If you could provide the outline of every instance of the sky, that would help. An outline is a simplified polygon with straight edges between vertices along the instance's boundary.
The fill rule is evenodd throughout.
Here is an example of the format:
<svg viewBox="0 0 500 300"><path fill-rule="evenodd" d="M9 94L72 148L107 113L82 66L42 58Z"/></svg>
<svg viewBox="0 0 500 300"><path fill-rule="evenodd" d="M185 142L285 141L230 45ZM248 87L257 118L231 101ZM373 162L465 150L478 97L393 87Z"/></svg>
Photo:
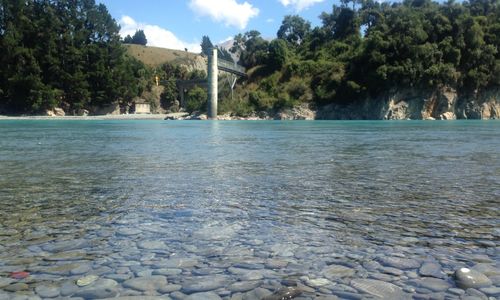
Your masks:
<svg viewBox="0 0 500 300"><path fill-rule="evenodd" d="M212 43L217 44L224 42L238 34L251 30L259 30L264 38L275 38L284 16L289 15L298 15L311 22L314 27L321 24L319 17L322 11L331 12L333 4L339 2L335 0L141 0L98 0L97 3L104 3L112 16L121 27L120 35L124 37L130 33L131 37L138 29L144 30L149 46L153 46L174 49L187 49L192 52L201 52L200 44L203 35L210 36Z"/></svg>

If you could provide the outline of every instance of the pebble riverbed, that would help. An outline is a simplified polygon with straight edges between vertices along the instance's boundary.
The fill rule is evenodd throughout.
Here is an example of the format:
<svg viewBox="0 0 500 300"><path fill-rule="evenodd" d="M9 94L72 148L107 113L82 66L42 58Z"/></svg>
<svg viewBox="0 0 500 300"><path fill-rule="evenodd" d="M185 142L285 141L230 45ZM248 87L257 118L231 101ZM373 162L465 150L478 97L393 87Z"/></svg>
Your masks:
<svg viewBox="0 0 500 300"><path fill-rule="evenodd" d="M407 123L277 122L205 122L117 121L54 122L46 121L8 121L0 124L0 267L0 299L217 299L487 299L500 299L500 122L456 122L454 126L436 122L432 128L424 122ZM16 280L14 272L28 272Z"/></svg>

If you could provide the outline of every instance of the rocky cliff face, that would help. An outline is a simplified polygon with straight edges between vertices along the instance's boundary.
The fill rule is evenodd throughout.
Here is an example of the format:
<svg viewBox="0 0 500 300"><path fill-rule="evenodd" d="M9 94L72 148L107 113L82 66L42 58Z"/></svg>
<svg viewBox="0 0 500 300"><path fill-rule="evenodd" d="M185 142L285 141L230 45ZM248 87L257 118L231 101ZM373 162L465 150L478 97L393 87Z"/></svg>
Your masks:
<svg viewBox="0 0 500 300"><path fill-rule="evenodd" d="M207 58L200 55L198 55L193 59L188 61L184 61L177 63L180 65L184 66L188 72L191 72L195 70L201 70L207 72Z"/></svg>
<svg viewBox="0 0 500 300"><path fill-rule="evenodd" d="M317 113L317 119L376 119L395 120L412 119L416 120L423 119L433 120L434 119L442 120L465 119L500 119L500 89L493 89L480 93L461 94L451 88L447 87L431 91L425 91L414 89L392 91L375 99L366 99L350 105L343 105L333 104L319 109Z"/></svg>

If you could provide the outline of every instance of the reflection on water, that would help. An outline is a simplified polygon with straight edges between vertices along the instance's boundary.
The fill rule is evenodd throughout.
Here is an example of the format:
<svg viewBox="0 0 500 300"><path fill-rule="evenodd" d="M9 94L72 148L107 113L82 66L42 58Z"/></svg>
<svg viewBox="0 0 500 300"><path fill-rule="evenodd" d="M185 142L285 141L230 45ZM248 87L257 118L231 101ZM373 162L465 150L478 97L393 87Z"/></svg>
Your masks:
<svg viewBox="0 0 500 300"><path fill-rule="evenodd" d="M225 299L242 295L250 299L276 290L292 282L303 290L306 297L371 293L372 289L360 287L359 279L368 278L394 284L407 294L447 293L456 286L449 275L457 268L483 262L499 270L500 206L500 122L171 122L149 121L1 121L0 130L0 298L23 293L43 296L43 289L52 287L56 296L76 296L87 298L132 295L176 295L210 291ZM435 263L443 274L442 289L427 286L417 267L426 261ZM138 277L164 276L170 287L141 289L131 283ZM89 294L88 289L70 286L77 279L89 274L98 274L100 294ZM28 269L31 274L22 289L14 292L8 272ZM408 258L417 262L415 266L387 262L384 257ZM336 264L348 269L335 268L337 276L329 273Z"/></svg>

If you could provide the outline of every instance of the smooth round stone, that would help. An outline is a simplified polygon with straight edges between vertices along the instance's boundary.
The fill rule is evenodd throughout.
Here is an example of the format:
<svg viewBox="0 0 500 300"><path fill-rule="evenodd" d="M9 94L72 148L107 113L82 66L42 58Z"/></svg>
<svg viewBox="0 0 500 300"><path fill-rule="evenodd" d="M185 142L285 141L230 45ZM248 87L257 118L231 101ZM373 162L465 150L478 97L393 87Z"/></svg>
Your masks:
<svg viewBox="0 0 500 300"><path fill-rule="evenodd" d="M239 281L241 282L236 282L232 284L228 287L228 290L232 292L244 292L255 289L255 288L259 287L261 283L258 281Z"/></svg>
<svg viewBox="0 0 500 300"><path fill-rule="evenodd" d="M419 276L416 272L410 271L406 271L405 274L408 278L413 279L415 279L419 277Z"/></svg>
<svg viewBox="0 0 500 300"><path fill-rule="evenodd" d="M105 275L105 277L116 281L118 282L122 282L127 280L131 278L132 276L132 274L128 273L126 274L109 274Z"/></svg>
<svg viewBox="0 0 500 300"><path fill-rule="evenodd" d="M25 283L13 283L3 288L5 291L14 292L22 291L30 289L29 288L29 286Z"/></svg>
<svg viewBox="0 0 500 300"><path fill-rule="evenodd" d="M115 289L111 288L95 288L91 289L85 289L77 292L71 297L80 297L86 299L97 299L110 298L114 298L118 293Z"/></svg>
<svg viewBox="0 0 500 300"><path fill-rule="evenodd" d="M130 279L124 282L123 281L123 286L127 288L129 288L140 291L152 291L157 290L162 287L167 285L167 281L166 277L158 275L154 275L156 276L141 277Z"/></svg>
<svg viewBox="0 0 500 300"><path fill-rule="evenodd" d="M175 291L175 292L170 293L170 295L169 295L172 299L177 300L182 300L186 298L187 296L187 295L179 291Z"/></svg>
<svg viewBox="0 0 500 300"><path fill-rule="evenodd" d="M152 275L158 275L169 276L173 276L178 275L182 273L182 270L180 269L167 268L163 268L161 269L157 269L153 270Z"/></svg>
<svg viewBox="0 0 500 300"><path fill-rule="evenodd" d="M138 247L142 249L151 250L161 250L166 248L166 244L162 241L151 240L147 241L142 241L138 243Z"/></svg>
<svg viewBox="0 0 500 300"><path fill-rule="evenodd" d="M291 244L275 244L270 249L273 255L273 256L290 257L294 256L293 250L294 251L297 247L298 246Z"/></svg>
<svg viewBox="0 0 500 300"><path fill-rule="evenodd" d="M241 231L242 226L238 224L234 224L230 225L226 224L222 226L208 226L201 229L194 233L193 237L200 240L226 240L231 237L235 235L240 229Z"/></svg>
<svg viewBox="0 0 500 300"><path fill-rule="evenodd" d="M470 268L481 273L489 277L492 276L500 276L500 269L491 264L483 263L479 263Z"/></svg>
<svg viewBox="0 0 500 300"><path fill-rule="evenodd" d="M363 268L364 268L369 271L374 271L380 268L381 266L381 264L375 261L366 261L362 263Z"/></svg>
<svg viewBox="0 0 500 300"><path fill-rule="evenodd" d="M81 260L85 258L86 257L86 253L82 251L68 251L66 252L60 252L43 258L44 260L49 261L64 261Z"/></svg>
<svg viewBox="0 0 500 300"><path fill-rule="evenodd" d="M351 285L358 290L372 295L380 298L387 299L402 299L406 298L406 296L402 289L394 284L382 281L370 279L355 279L351 281Z"/></svg>
<svg viewBox="0 0 500 300"><path fill-rule="evenodd" d="M77 286L81 287L86 286L96 281L99 277L95 275L90 275L81 278L76 281Z"/></svg>
<svg viewBox="0 0 500 300"><path fill-rule="evenodd" d="M275 292L262 298L247 298L250 299L254 299L271 300L292 299L297 297L302 294L302 290L298 288L294 287L283 287L285 288L281 288Z"/></svg>
<svg viewBox="0 0 500 300"><path fill-rule="evenodd" d="M420 267L421 263L415 259L411 259L399 257L383 257L379 259L379 262L386 266L387 266L403 270L410 269L415 269Z"/></svg>
<svg viewBox="0 0 500 300"><path fill-rule="evenodd" d="M10 300L11 297L10 297L9 293L6 293L0 290L0 300Z"/></svg>
<svg viewBox="0 0 500 300"><path fill-rule="evenodd" d="M189 294L203 292L211 291L223 287L227 285L229 281L228 277L224 276L198 276L198 277L191 279L187 281L182 284L182 292Z"/></svg>
<svg viewBox="0 0 500 300"><path fill-rule="evenodd" d="M44 272L48 274L59 275L69 275L71 274L71 270L78 268L82 265L77 263L73 263L71 264L66 264L53 267L46 269Z"/></svg>
<svg viewBox="0 0 500 300"><path fill-rule="evenodd" d="M81 249L89 246L89 242L87 240L81 239L74 239L70 240L62 241L52 243L42 246L43 251L56 252L60 252L73 250L77 249Z"/></svg>
<svg viewBox="0 0 500 300"><path fill-rule="evenodd" d="M413 244L411 245L418 243L419 241L419 239L414 237L405 237L400 240L400 244L404 245Z"/></svg>
<svg viewBox="0 0 500 300"><path fill-rule="evenodd" d="M400 276L404 274L404 272L402 270L391 267L382 267L381 266L380 271L386 274L397 276Z"/></svg>
<svg viewBox="0 0 500 300"><path fill-rule="evenodd" d="M339 265L331 265L324 268L321 272L322 276L323 276L329 279L334 280L338 278L350 277L354 275L356 271L353 269L345 266Z"/></svg>
<svg viewBox="0 0 500 300"><path fill-rule="evenodd" d="M70 280L63 283L60 289L60 292L62 296L68 296L75 293L79 290L78 286L75 284L74 280Z"/></svg>
<svg viewBox="0 0 500 300"><path fill-rule="evenodd" d="M202 268L198 269L194 269L190 272L193 274L197 276L201 276L213 274L219 274L224 272L224 270L223 269L205 268Z"/></svg>
<svg viewBox="0 0 500 300"><path fill-rule="evenodd" d="M196 293L189 295L185 298L183 299L188 300L222 300L222 298L217 294L213 292L204 292L200 293Z"/></svg>
<svg viewBox="0 0 500 300"><path fill-rule="evenodd" d="M59 296L59 288L56 286L47 286L41 285L43 286L37 286L35 289L35 291L40 297L45 298L53 298Z"/></svg>
<svg viewBox="0 0 500 300"><path fill-rule="evenodd" d="M338 291L334 290L333 293L339 297L344 300L362 300L366 298L365 295L361 295L356 293L343 291Z"/></svg>
<svg viewBox="0 0 500 300"><path fill-rule="evenodd" d="M423 263L419 270L419 275L425 277L446 278L446 275L442 272L441 267L439 264L430 262L426 262L424 263Z"/></svg>
<svg viewBox="0 0 500 300"><path fill-rule="evenodd" d="M137 277L146 277L151 276L153 271L149 269L145 270L143 270L136 273Z"/></svg>
<svg viewBox="0 0 500 300"><path fill-rule="evenodd" d="M9 278L0 277L0 289L8 285L14 281L13 279Z"/></svg>
<svg viewBox="0 0 500 300"><path fill-rule="evenodd" d="M483 293L478 290L471 288L470 288L466 290L466 295L470 296L477 297L480 299L487 299L488 297Z"/></svg>
<svg viewBox="0 0 500 300"><path fill-rule="evenodd" d="M480 291L484 293L488 296L491 297L500 298L500 287L489 287L485 288L481 288Z"/></svg>
<svg viewBox="0 0 500 300"><path fill-rule="evenodd" d="M236 263L232 266L236 268L247 269L255 270L264 269L265 267L263 264L259 263Z"/></svg>
<svg viewBox="0 0 500 300"><path fill-rule="evenodd" d="M486 240L485 240L478 241L479 244L486 247L496 247L496 243L493 241Z"/></svg>
<svg viewBox="0 0 500 300"><path fill-rule="evenodd" d="M82 265L71 270L70 273L72 275L79 275L87 273L91 271L92 269L90 265L86 264L82 264Z"/></svg>
<svg viewBox="0 0 500 300"><path fill-rule="evenodd" d="M479 254L476 254L466 257L472 261L479 263L491 263L495 262L487 255Z"/></svg>
<svg viewBox="0 0 500 300"><path fill-rule="evenodd" d="M447 290L449 293L459 296L465 294L465 291L463 289L455 288L451 288Z"/></svg>
<svg viewBox="0 0 500 300"><path fill-rule="evenodd" d="M241 273L237 276L240 281L254 281L263 279L264 277L263 273L257 270L250 270L252 271L243 272Z"/></svg>
<svg viewBox="0 0 500 300"><path fill-rule="evenodd" d="M199 263L197 259L189 258L184 258L180 257L178 258L172 258L161 262L161 267L164 268L191 268L195 266Z"/></svg>
<svg viewBox="0 0 500 300"><path fill-rule="evenodd" d="M456 270L454 274L454 278L457 286L464 289L473 288L487 287L493 284L492 283L491 280L483 274L475 270L467 268L461 268Z"/></svg>
<svg viewBox="0 0 500 300"><path fill-rule="evenodd" d="M177 284L166 284L168 285L159 288L158 291L161 293L170 293L181 290L182 286Z"/></svg>
<svg viewBox="0 0 500 300"><path fill-rule="evenodd" d="M315 279L310 279L306 280L306 284L311 287L315 287L314 288L325 286L331 284L331 281L327 280L329 279L321 278L317 278Z"/></svg>
<svg viewBox="0 0 500 300"><path fill-rule="evenodd" d="M270 269L278 269L285 268L289 263L288 261L273 259L269 259L265 262L265 266Z"/></svg>
<svg viewBox="0 0 500 300"><path fill-rule="evenodd" d="M411 283L417 287L427 289L434 292L440 292L445 291L451 287L451 285L446 281L441 279L430 277L425 277L420 279L414 280Z"/></svg>
<svg viewBox="0 0 500 300"><path fill-rule="evenodd" d="M487 277L492 281L493 285L498 286L500 286L500 275L495 275L497 276L492 276L490 277L491 276Z"/></svg>
<svg viewBox="0 0 500 300"><path fill-rule="evenodd" d="M390 275L381 273L369 273L369 277L372 279L374 279L382 281L390 282L394 280L394 277Z"/></svg>
<svg viewBox="0 0 500 300"><path fill-rule="evenodd" d="M137 235L142 233L142 231L138 229L134 228L121 228L116 231L117 236L118 235L127 236Z"/></svg>

